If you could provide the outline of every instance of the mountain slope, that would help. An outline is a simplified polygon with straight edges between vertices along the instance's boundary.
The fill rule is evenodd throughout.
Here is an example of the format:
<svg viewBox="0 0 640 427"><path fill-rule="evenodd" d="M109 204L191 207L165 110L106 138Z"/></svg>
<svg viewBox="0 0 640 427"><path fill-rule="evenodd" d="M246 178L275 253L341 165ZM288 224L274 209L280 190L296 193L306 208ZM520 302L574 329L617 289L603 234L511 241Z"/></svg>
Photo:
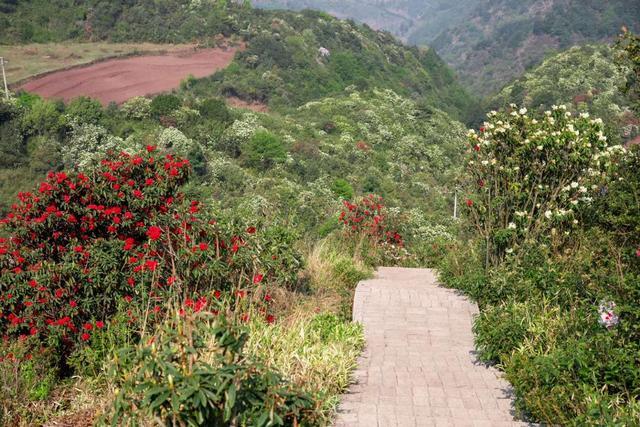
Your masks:
<svg viewBox="0 0 640 427"><path fill-rule="evenodd" d="M490 103L493 108L498 109L507 106L512 103L532 109L549 110L554 105L566 104L576 110L589 113L593 116L602 118L623 141L638 134L638 124L632 113L630 99L621 92L627 78L627 73L615 64L615 50L605 45L589 45L580 47L575 47L546 59L542 64L526 73L521 77L503 89Z"/></svg>
<svg viewBox="0 0 640 427"><path fill-rule="evenodd" d="M412 44L432 46L460 74L462 81L482 95L494 92L530 67L538 64L548 54L578 44L607 41L615 36L623 24L637 30L640 26L640 2L633 0L614 0L605 2L592 0L469 0L453 2L442 0L390 0L384 1L368 0L362 1L348 0L338 2L330 0L253 0L257 6L301 9L309 7L324 10L341 17L349 17L367 23L375 28L385 28Z"/></svg>
<svg viewBox="0 0 640 427"><path fill-rule="evenodd" d="M640 2L628 0L614 0L605 2L590 0L585 1L563 0L507 0L495 1L483 0L474 8L469 20L445 31L432 41L432 45L460 74L463 81L480 93L487 94L500 88L503 84L516 77L528 68L539 63L549 53L592 41L609 41L618 33L622 25L639 27Z"/></svg>
<svg viewBox="0 0 640 427"><path fill-rule="evenodd" d="M213 1L196 2L184 0L165 2L138 1L125 3L90 0L79 2L68 0L32 0L17 3L12 9L5 7L0 15L0 43L40 42L70 40L145 41L171 43L196 41L203 45L217 44L224 37L247 46L228 69L203 82L195 84L196 90L223 95L237 96L245 100L269 103L272 107L298 105L313 99L339 93L349 86L355 85L359 89L377 88L394 90L401 94L424 100L430 104L464 119L473 101L456 81L452 72L432 49L406 47L389 34L350 22L341 21L321 12L295 12L254 10L243 5Z"/></svg>

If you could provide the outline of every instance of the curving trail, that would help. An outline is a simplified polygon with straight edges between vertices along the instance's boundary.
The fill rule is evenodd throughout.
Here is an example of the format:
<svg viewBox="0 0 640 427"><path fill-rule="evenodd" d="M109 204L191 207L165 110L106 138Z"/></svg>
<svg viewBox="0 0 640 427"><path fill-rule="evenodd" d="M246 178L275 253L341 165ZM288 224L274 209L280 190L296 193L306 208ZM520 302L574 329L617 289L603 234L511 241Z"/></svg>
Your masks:
<svg viewBox="0 0 640 427"><path fill-rule="evenodd" d="M426 269L380 268L375 279L361 282L356 289L353 318L364 325L367 345L355 374L355 382L342 400L336 421L336 427L485 426L518 426L527 424L514 421L509 385L495 369L487 367L476 361L472 328L473 317L478 311L476 305L455 291L438 286L434 271Z"/></svg>
<svg viewBox="0 0 640 427"><path fill-rule="evenodd" d="M80 96L87 96L97 99L106 106L111 102L121 103L133 97L155 94L177 88L182 80L191 75L200 78L211 75L230 64L238 48L210 48L186 52L157 55L147 55L101 61L91 65L75 67L50 73L33 79L17 88L36 93L46 98L61 99L67 101Z"/></svg>

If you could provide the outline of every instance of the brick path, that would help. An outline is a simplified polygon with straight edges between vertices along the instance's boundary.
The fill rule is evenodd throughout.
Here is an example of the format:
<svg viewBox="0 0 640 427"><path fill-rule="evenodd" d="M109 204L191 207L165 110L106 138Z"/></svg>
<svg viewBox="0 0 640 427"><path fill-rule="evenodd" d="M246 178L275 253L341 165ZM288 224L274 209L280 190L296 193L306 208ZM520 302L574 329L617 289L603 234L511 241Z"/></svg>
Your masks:
<svg viewBox="0 0 640 427"><path fill-rule="evenodd" d="M509 384L500 378L498 371L478 363L474 354L474 340L472 330L472 320L477 311L476 305L454 291L438 286L433 271L424 269L380 268L375 279L362 282L358 285L354 302L354 319L364 324L367 345L355 374L355 382L344 396L338 410L336 427L487 426L513 426L526 425L512 420L512 399L508 396Z"/></svg>

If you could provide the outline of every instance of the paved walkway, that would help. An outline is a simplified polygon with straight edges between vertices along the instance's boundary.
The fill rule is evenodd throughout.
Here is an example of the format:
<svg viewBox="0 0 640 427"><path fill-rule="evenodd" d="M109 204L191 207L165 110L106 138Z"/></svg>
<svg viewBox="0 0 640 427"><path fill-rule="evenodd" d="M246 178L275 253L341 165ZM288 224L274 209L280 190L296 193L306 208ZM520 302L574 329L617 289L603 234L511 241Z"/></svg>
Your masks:
<svg viewBox="0 0 640 427"><path fill-rule="evenodd" d="M472 328L473 317L477 312L477 306L454 291L437 286L434 271L424 269L380 268L375 279L362 282L357 287L354 303L354 319L364 324L367 345L355 374L355 382L342 400L336 422L337 427L483 426L517 426L526 424L513 421L512 399L508 395L510 385L499 377L499 372L476 361Z"/></svg>

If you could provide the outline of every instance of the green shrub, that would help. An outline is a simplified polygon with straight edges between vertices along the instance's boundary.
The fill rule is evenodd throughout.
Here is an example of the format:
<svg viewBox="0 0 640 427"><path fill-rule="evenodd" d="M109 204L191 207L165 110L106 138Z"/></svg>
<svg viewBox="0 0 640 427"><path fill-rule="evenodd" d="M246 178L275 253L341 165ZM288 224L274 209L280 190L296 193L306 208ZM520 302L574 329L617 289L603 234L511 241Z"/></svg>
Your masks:
<svg viewBox="0 0 640 427"><path fill-rule="evenodd" d="M276 164L285 161L287 152L281 140L275 135L267 131L258 130L242 150L245 157L245 163L249 166L263 171L272 167Z"/></svg>
<svg viewBox="0 0 640 427"><path fill-rule="evenodd" d="M67 115L78 120L82 123L97 124L103 119L104 113L102 106L99 101L83 96L72 100L67 106L65 111Z"/></svg>
<svg viewBox="0 0 640 427"><path fill-rule="evenodd" d="M231 123L233 121L233 117L225 102L221 99L217 98L209 98L202 102L198 107L198 111L200 112L201 116L207 119L215 120L222 123L227 124Z"/></svg>
<svg viewBox="0 0 640 427"><path fill-rule="evenodd" d="M168 116L176 110L180 108L182 104L181 100L177 96L170 94L164 94L156 96L151 102L150 107L150 112L153 117L158 118L164 116Z"/></svg>
<svg viewBox="0 0 640 427"><path fill-rule="evenodd" d="M314 403L309 395L292 391L290 385L278 374L258 364L247 361L244 352L247 337L245 332L229 324L222 318L213 319L201 314L196 316L175 317L165 323L161 330L148 343L133 347L127 347L119 351L113 366L113 375L117 390L110 419L111 425L135 424L141 419L150 419L154 417L169 425L249 425L256 426L309 424Z"/></svg>
<svg viewBox="0 0 640 427"><path fill-rule="evenodd" d="M331 191L339 197L344 200L350 200L354 197L354 192L353 188L349 183L349 182L343 179L339 178L333 181L333 183L331 187Z"/></svg>
<svg viewBox="0 0 640 427"><path fill-rule="evenodd" d="M122 105L121 110L126 118L131 119L138 120L142 120L151 117L151 108L152 100L145 97L135 97L128 100Z"/></svg>

